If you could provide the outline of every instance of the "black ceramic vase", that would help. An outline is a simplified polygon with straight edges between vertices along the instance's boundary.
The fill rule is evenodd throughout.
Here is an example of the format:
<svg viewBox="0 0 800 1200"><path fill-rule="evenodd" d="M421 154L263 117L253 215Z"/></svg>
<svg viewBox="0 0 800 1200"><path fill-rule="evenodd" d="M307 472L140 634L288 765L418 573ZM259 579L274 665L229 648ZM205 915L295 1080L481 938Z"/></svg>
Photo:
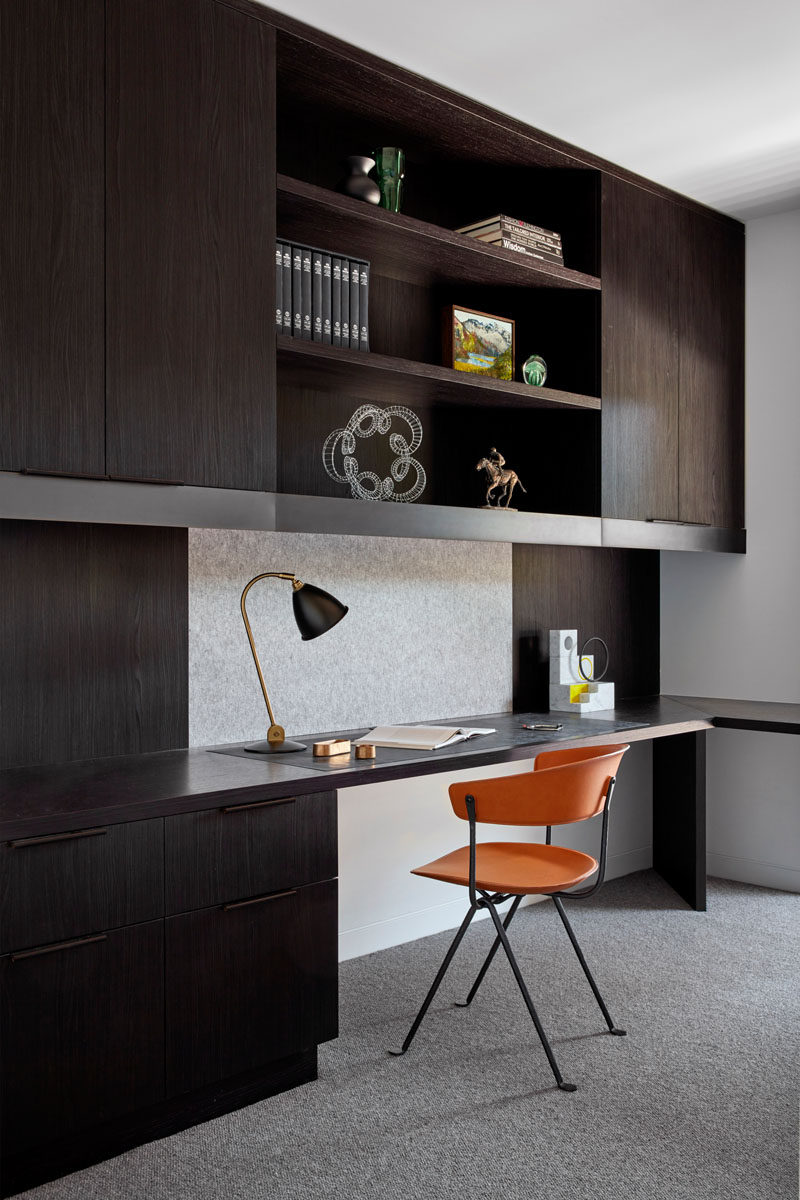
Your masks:
<svg viewBox="0 0 800 1200"><path fill-rule="evenodd" d="M381 193L377 182L369 177L369 171L375 167L375 161L371 158L364 156L349 156L344 160L348 172L337 186L337 190L343 193L372 204L379 205L381 198Z"/></svg>

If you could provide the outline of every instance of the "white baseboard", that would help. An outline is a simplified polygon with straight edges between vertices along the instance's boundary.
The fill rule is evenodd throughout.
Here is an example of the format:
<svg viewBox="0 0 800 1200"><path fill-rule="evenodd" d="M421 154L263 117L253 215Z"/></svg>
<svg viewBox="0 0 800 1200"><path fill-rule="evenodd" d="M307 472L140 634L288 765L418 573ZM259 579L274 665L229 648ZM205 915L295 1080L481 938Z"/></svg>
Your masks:
<svg viewBox="0 0 800 1200"><path fill-rule="evenodd" d="M652 845L647 845L632 850L608 856L605 876L606 880L622 877L622 876L652 867Z"/></svg>
<svg viewBox="0 0 800 1200"><path fill-rule="evenodd" d="M800 893L800 869L787 867L715 853L707 853L707 874L712 876L796 893Z"/></svg>
<svg viewBox="0 0 800 1200"><path fill-rule="evenodd" d="M462 921L468 906L460 895L454 901L415 912L407 913L379 922L354 929L339 931L339 962L385 949L437 933L456 929ZM476 913L475 921L488 918L486 910ZM531 897L522 904L541 902L542 897Z"/></svg>
<svg viewBox="0 0 800 1200"><path fill-rule="evenodd" d="M375 923L340 931L339 936L339 962L385 949L437 933L458 928L466 911L465 896L457 896L453 901L424 909L406 913ZM652 846L647 846L623 853L609 856L607 863L606 878L610 880L652 866ZM540 902L544 897L532 896L523 901L523 905ZM489 913L483 911L476 914L475 920L486 919Z"/></svg>

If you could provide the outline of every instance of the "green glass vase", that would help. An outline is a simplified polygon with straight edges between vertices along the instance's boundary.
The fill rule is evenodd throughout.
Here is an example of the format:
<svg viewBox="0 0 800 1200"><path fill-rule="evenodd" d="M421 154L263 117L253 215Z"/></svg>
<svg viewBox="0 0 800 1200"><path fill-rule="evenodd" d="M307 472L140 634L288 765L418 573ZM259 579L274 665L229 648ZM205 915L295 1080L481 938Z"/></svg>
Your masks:
<svg viewBox="0 0 800 1200"><path fill-rule="evenodd" d="M377 147L372 154L375 160L378 185L380 189L380 207L393 212L400 212L402 203L403 182L405 166L405 154L402 149L395 147Z"/></svg>

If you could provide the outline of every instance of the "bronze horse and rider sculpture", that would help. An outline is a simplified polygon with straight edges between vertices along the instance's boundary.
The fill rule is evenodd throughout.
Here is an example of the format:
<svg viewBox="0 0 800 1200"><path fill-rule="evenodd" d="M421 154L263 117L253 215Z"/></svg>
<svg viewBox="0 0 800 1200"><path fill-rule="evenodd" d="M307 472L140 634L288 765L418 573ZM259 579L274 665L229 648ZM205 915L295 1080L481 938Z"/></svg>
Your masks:
<svg viewBox="0 0 800 1200"><path fill-rule="evenodd" d="M509 509L510 501L515 487L518 483L523 493L527 492L516 472L510 469L505 469L505 458L493 447L487 456L483 457L476 465L476 470L483 470L487 472L488 482L484 507L492 509ZM494 503L492 494L497 489L502 489L494 498Z"/></svg>

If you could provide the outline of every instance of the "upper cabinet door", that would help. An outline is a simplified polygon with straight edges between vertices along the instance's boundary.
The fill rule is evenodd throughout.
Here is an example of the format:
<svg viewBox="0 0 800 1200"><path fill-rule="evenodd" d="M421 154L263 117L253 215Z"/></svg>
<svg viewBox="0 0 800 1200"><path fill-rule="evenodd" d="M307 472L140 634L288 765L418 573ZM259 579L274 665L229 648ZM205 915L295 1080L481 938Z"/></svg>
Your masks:
<svg viewBox="0 0 800 1200"><path fill-rule="evenodd" d="M267 24L210 0L108 0L107 31L107 400L108 472L113 476L153 478L220 487L270 490L274 483L275 349L274 324L275 163L274 32Z"/></svg>
<svg viewBox="0 0 800 1200"><path fill-rule="evenodd" d="M601 250L602 308L602 516L614 518L676 520L679 512L678 474L679 400L678 290L679 278L676 248L680 210L674 205L638 187L603 174Z"/></svg>
<svg viewBox="0 0 800 1200"><path fill-rule="evenodd" d="M680 315L681 352L680 369L680 519L731 528L743 528L744 524L744 229L732 222L683 209L682 213Z"/></svg>
<svg viewBox="0 0 800 1200"><path fill-rule="evenodd" d="M100 0L13 0L0 4L0 271L0 470L34 469L94 474L104 473L103 224L103 58L104 2Z"/></svg>

